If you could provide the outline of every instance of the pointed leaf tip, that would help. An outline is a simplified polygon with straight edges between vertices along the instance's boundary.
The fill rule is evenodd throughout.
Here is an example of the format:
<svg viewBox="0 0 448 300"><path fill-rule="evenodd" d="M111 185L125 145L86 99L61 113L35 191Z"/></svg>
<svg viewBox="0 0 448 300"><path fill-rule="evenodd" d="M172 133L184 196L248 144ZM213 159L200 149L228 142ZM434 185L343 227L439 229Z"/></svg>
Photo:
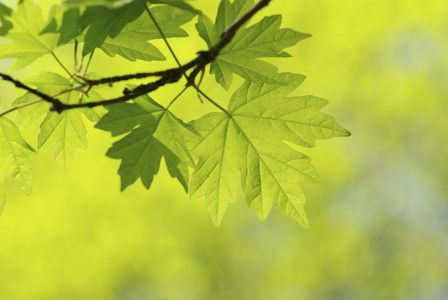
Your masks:
<svg viewBox="0 0 448 300"><path fill-rule="evenodd" d="M34 175L34 172L32 168L30 159L34 154L33 150L22 137L18 128L12 121L5 117L0 117L0 181L2 182L0 188L0 193L4 193L4 186L3 180L5 176L17 187L23 192L28 195L31 193L32 183ZM4 194L0 196L0 198L3 197L0 201L4 201Z"/></svg>
<svg viewBox="0 0 448 300"><path fill-rule="evenodd" d="M155 176L159 171L161 159L164 157L170 176L177 178L184 188L188 189L189 176L188 167L194 167L194 162L187 145L187 139L194 139L197 133L188 125L154 101L148 95L135 98L133 103L121 103L108 107L108 112L99 121L96 125L97 128L111 132L113 136L127 134L121 139L114 143L107 153L108 157L121 160L119 171L121 178L121 189L123 190L140 178L144 186L149 189Z"/></svg>
<svg viewBox="0 0 448 300"><path fill-rule="evenodd" d="M298 42L310 36L287 28L280 28L282 19L280 15L266 17L259 22L249 27L244 27L240 28L233 39L227 46L223 48L214 62L210 65L210 73L215 75L216 81L228 91L232 82L233 74L236 74L251 82L277 84L282 85L286 83L279 80L277 76L278 70L275 66L259 59L267 57L291 57L283 49L293 46ZM237 19L252 6L253 1L236 1L232 3L223 0L220 4L215 24L208 18L204 16L200 16L198 23L196 27L200 35L206 42L209 48L213 47L219 40L220 36L228 25Z"/></svg>
<svg viewBox="0 0 448 300"><path fill-rule="evenodd" d="M205 205L214 223L219 224L228 205L236 199L236 190L240 183L249 208L252 208L261 220L265 220L273 204L285 215L290 216L305 228L310 228L304 207L305 197L299 185L300 182L315 182L321 179L312 165L310 158L287 145L284 141L305 147L313 147L316 140L344 135L349 132L334 122L334 118L320 111L329 101L314 96L286 97L303 82L305 76L289 73L282 73L275 76L288 84L284 85L246 81L232 96L227 109L232 115L231 119L221 113L211 113L191 123L203 137L192 146L192 157L199 160L191 179L190 192L193 197L205 196Z"/></svg>

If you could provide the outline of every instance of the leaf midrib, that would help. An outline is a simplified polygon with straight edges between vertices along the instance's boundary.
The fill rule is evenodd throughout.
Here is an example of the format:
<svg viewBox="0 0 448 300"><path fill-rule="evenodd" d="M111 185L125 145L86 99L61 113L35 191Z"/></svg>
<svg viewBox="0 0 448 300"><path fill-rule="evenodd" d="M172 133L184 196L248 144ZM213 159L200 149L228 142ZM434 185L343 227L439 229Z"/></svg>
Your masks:
<svg viewBox="0 0 448 300"><path fill-rule="evenodd" d="M19 162L16 154L13 147L12 148L11 142L7 141L6 140L6 145L7 143L9 150L10 148L10 153L12 153L15 162L18 169L19 169L20 177L22 179L20 179L25 187L26 190L30 189L28 188L30 187L26 186L26 181L22 173L22 166ZM0 126L3 132L4 137L8 137L6 130L4 127L3 122L0 121ZM2 180L1 177L0 180Z"/></svg>
<svg viewBox="0 0 448 300"><path fill-rule="evenodd" d="M47 53L53 53L53 50L49 48L43 43L39 40L37 36L35 36L35 35L26 29L28 28L21 23L22 22L17 21L17 22L23 31L27 33L28 35L32 37L32 39L36 41L39 44L45 49L49 52ZM41 15L40 17L42 17Z"/></svg>
<svg viewBox="0 0 448 300"><path fill-rule="evenodd" d="M284 191L282 186L272 172L264 160L261 156L256 147L254 146L249 138L236 121L233 121L235 125L244 136L248 143L255 151L258 155L260 162L262 162L268 171L274 179L280 190L289 202L291 202L288 196L285 191ZM296 208L294 205L291 205L299 216L301 217L301 218L305 225L308 221L304 220L301 214ZM259 195L263 198L262 194ZM260 186L261 188L261 184L260 182Z"/></svg>
<svg viewBox="0 0 448 300"><path fill-rule="evenodd" d="M296 121L288 120L284 120L276 118L273 118L261 116L242 115L240 114L232 114L235 116L247 118L258 119L265 119L274 122L279 122L292 123L300 125L308 126L317 128L326 129L334 131L341 133L345 133L346 132L338 128L336 129L329 127L312 124Z"/></svg>

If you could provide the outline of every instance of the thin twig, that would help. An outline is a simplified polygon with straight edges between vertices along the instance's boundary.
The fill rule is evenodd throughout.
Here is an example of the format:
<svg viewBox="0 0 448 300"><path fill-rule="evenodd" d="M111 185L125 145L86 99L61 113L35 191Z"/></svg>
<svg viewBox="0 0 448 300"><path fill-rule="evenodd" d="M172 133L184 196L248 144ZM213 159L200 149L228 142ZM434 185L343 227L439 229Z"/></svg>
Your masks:
<svg viewBox="0 0 448 300"><path fill-rule="evenodd" d="M141 79L151 77L161 77L169 73L178 72L184 69L187 70L188 66L188 65L183 66L183 67L154 72L138 73L119 76L115 76L111 77L103 78L97 80L93 80L82 77L81 78L90 86L92 86L104 84L109 84L117 82L126 81L133 79Z"/></svg>
<svg viewBox="0 0 448 300"><path fill-rule="evenodd" d="M24 84L19 81L14 79L10 76L6 74L0 73L0 76L3 80L11 82L18 88L24 89L35 95L39 96L40 97L44 100L50 103L55 104L59 102L61 102L60 101L46 94L40 92Z"/></svg>
<svg viewBox="0 0 448 300"><path fill-rule="evenodd" d="M204 55L207 59L197 65L190 75L189 82L190 85L194 85L194 80L200 71L207 65L216 59L221 50L230 43L233 38L238 30L248 21L260 10L265 7L269 4L271 0L261 0L258 2L242 16L227 27L222 34L219 42L207 51L207 55Z"/></svg>
<svg viewBox="0 0 448 300"><path fill-rule="evenodd" d="M173 103L186 91L188 87L184 87L182 91L167 105L165 109L168 110Z"/></svg>
<svg viewBox="0 0 448 300"><path fill-rule="evenodd" d="M57 62L64 70L71 78L72 76L72 74L70 72L63 64L59 59L54 52L51 52L52 55Z"/></svg>
<svg viewBox="0 0 448 300"><path fill-rule="evenodd" d="M249 20L256 13L264 7L268 5L271 0L261 0L240 18L226 28L221 36L221 40L213 47L207 51L200 51L198 57L186 64L186 65L181 66L173 50L150 11L149 14L158 29L174 58L179 65L179 68L162 71L145 73L130 74L119 76L108 77L97 80L89 80L83 79L90 85L97 85L125 81L132 79L140 79L150 77L164 76L168 72L176 71L180 72L184 72L196 66L194 72L189 76L188 80L192 86L195 78L201 70L203 68L212 61L214 60L219 53L232 39L241 26Z"/></svg>
<svg viewBox="0 0 448 300"><path fill-rule="evenodd" d="M146 5L145 6L146 10L158 30L164 41L167 47L171 53L174 59L177 63L180 69L182 66L175 53L158 23ZM201 77L198 86L195 84L191 85L197 90L197 95L201 103L203 103L201 96L200 97L199 87L202 81L204 74L204 69L202 69ZM189 84L186 85L186 86L174 100L168 105L166 109L168 109L171 104L188 88ZM189 82L189 78L185 72L184 70L183 75L187 81L187 83ZM215 105L216 107L217 103L213 101L209 102ZM221 109L223 109L222 107L218 105L217 107ZM228 113L224 108L224 110L228 115ZM206 98L207 100L210 98Z"/></svg>
<svg viewBox="0 0 448 300"><path fill-rule="evenodd" d="M226 114L231 117L231 115L228 111L213 100L201 90L197 87L195 87L198 92L199 93L210 102L215 106Z"/></svg>
<svg viewBox="0 0 448 300"><path fill-rule="evenodd" d="M82 103L74 104L64 104L58 100L51 106L50 110L59 112L60 113L65 110L77 108L87 107L91 108L97 106L113 104L123 102L134 99L145 94L147 94L167 84L177 82L182 75L177 72L173 72L167 74L158 80L150 83L138 86L134 89L130 89L126 88L123 92L123 96L111 99L95 102Z"/></svg>
<svg viewBox="0 0 448 300"><path fill-rule="evenodd" d="M74 52L74 63L76 70L77 71L79 72L78 62L77 57L78 43L77 39L75 39Z"/></svg>
<svg viewBox="0 0 448 300"><path fill-rule="evenodd" d="M94 49L90 54L89 58L88 59L87 64L81 76L83 77L81 78L85 78L86 75L91 62L95 51ZM88 92L91 90L92 86L91 84L84 93L80 93L79 98L79 99L78 103L82 103L82 101L85 94L88 98ZM81 72L82 68L82 63L80 68L79 72ZM84 58L84 56L82 56L82 61Z"/></svg>
<svg viewBox="0 0 448 300"><path fill-rule="evenodd" d="M198 90L199 90L201 84L203 80L205 73L205 69L201 69L203 70L199 73L201 74L200 77L199 81L197 85L195 84L194 86L197 92L197 94L198 98L202 105L203 101Z"/></svg>
<svg viewBox="0 0 448 300"><path fill-rule="evenodd" d="M52 55L58 63L70 77L71 78L77 82L78 83L80 83L73 75L63 64L55 54L54 52L51 52Z"/></svg>
<svg viewBox="0 0 448 300"><path fill-rule="evenodd" d="M84 70L82 75L83 77L85 76L87 72L93 57L95 50L93 50L90 54L90 56L89 56L87 64Z"/></svg>
<svg viewBox="0 0 448 300"><path fill-rule="evenodd" d="M21 108L22 108L41 102L45 100L42 98L40 98L29 102L18 105L12 108L1 113L0 112L0 117L2 117ZM79 87L74 87L67 89L52 95L50 96L52 97L56 97L61 95L72 91L79 90ZM81 93L82 94L83 94L82 90Z"/></svg>
<svg viewBox="0 0 448 300"><path fill-rule="evenodd" d="M0 112L0 117L2 117L21 108L35 104L43 101L43 99L42 98L29 102L25 103L14 107L1 113Z"/></svg>
<svg viewBox="0 0 448 300"><path fill-rule="evenodd" d="M64 104L59 100L31 88L17 80L6 74L0 73L0 77L4 80L12 82L17 87L28 91L40 97L44 100L52 104L51 110L56 111L60 113L65 110L83 107L92 107L117 103L128 101L153 91L169 83L177 82L187 70L194 68L188 77L187 87L192 86L198 89L199 93L221 110L227 114L230 115L225 109L211 99L196 87L194 82L196 77L206 65L210 64L218 55L223 48L230 43L238 30L260 10L269 4L271 0L260 0L241 17L225 29L218 43L207 51L203 51L199 52L197 57L185 65L176 68L158 72L133 74L133 75L118 76L96 80L92 80L82 79L87 83L81 86L89 85L89 88L95 85L144 77L157 76L162 77L151 83L138 86L137 88L131 90L125 89L124 96L96 102L72 104ZM75 81L80 82L62 65L53 52L53 55L56 59L66 71Z"/></svg>
<svg viewBox="0 0 448 300"><path fill-rule="evenodd" d="M161 35L164 41L172 55L179 67L183 67L182 66L180 62L174 52L167 40L167 39L158 23L155 19L153 15L145 3L144 5L146 10L148 14L152 20L155 25L157 29Z"/></svg>

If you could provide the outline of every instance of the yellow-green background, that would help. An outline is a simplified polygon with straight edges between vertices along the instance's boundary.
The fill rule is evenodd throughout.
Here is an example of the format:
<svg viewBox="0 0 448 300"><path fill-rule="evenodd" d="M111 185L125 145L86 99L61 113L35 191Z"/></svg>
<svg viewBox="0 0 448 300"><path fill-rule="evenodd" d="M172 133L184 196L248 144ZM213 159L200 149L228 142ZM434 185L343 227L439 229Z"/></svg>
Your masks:
<svg viewBox="0 0 448 300"><path fill-rule="evenodd" d="M281 70L305 74L308 78L295 94L312 94L331 100L324 111L335 116L338 122L352 132L352 137L318 142L316 149L306 149L323 180L319 183L303 185L308 200L307 209L311 230L306 230L274 209L266 221L261 222L242 200L230 206L221 228L215 228L205 211L201 200L189 200L178 182L168 176L164 165L149 192L139 182L123 192L119 192L118 161L106 158L104 154L113 141L107 133L96 130L89 124L89 150L77 151L67 178L53 162L49 152L41 153L33 160L36 172L32 196L26 196L7 184L7 205L0 219L0 299L133 299L414 299L435 300L448 298L448 5L447 0L340 0L273 0L271 5L259 14L283 14L285 26L314 35L289 50L294 58L274 60ZM171 58L168 63L129 63L120 58L113 59L99 55L93 61L92 70L104 75L159 69L174 65ZM172 108L186 121L214 108L198 102L195 93L191 92ZM173 40L173 46L184 63L206 45L193 33L190 40ZM49 57L40 59L35 66L14 74L24 79L43 70L61 71ZM230 96L208 78L203 89L224 104ZM1 82L2 112L19 93L8 84ZM218 0L200 0L193 3L214 18ZM167 92L157 92L156 99L166 103L177 92L170 87ZM68 66L72 64L72 49L64 48L57 52ZM37 127L22 131L29 143L35 146ZM7 72L12 61L6 60L0 64L1 71ZM51 1L38 1L47 13Z"/></svg>

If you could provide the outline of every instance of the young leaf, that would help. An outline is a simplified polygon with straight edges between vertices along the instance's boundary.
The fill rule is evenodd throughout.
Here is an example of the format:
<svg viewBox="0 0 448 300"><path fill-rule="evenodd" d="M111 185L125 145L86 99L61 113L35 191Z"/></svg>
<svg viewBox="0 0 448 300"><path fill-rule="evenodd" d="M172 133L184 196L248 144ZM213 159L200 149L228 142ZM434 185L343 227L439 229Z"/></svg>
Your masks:
<svg viewBox="0 0 448 300"><path fill-rule="evenodd" d="M80 112L73 110L71 111L65 111L60 114L53 112L48 114L41 124L38 139L38 150L43 151L50 149L52 149L53 158L61 168L64 174L68 174L68 167L74 156L75 148L83 149L87 149L86 129L82 120Z"/></svg>
<svg viewBox="0 0 448 300"><path fill-rule="evenodd" d="M83 5L88 6L104 6L108 8L115 9L119 8L133 1L125 0L65 0L63 4L67 6L79 6ZM140 2L142 1L138 0L136 0Z"/></svg>
<svg viewBox="0 0 448 300"><path fill-rule="evenodd" d="M241 28L237 33L233 40L220 52L216 60L211 63L210 72L215 75L216 81L226 89L230 87L233 73L237 74L249 81L260 83L272 83L281 84L283 83L276 80L277 68L271 64L259 60L256 58L269 57L287 57L290 55L282 51L283 49L294 45L302 39L310 36L290 29L280 29L282 16L273 16L265 18L258 23L248 28ZM225 28L253 5L253 0L238 0L231 4L226 0L222 0L218 12L215 24L205 15L200 16L196 27L200 35L206 42L209 48L216 44Z"/></svg>
<svg viewBox="0 0 448 300"><path fill-rule="evenodd" d="M174 7L178 8L191 12L195 14L201 13L201 11L194 8L190 5L185 2L185 0L148 0L150 3L155 4L165 4Z"/></svg>
<svg viewBox="0 0 448 300"><path fill-rule="evenodd" d="M165 56L154 46L146 41L150 40L162 38L157 28L148 15L144 14L136 20L126 25L117 37L113 38L107 37L101 48L105 53L112 57L117 54L129 60L134 61L138 59L147 61L156 60L165 60ZM159 6L150 9L151 12L167 38L176 37L185 37L189 35L179 27L188 22L194 17L193 13L168 6Z"/></svg>
<svg viewBox="0 0 448 300"><path fill-rule="evenodd" d="M11 67L11 71L16 71L21 69L32 63L38 58L44 55L52 53L56 46L57 34L53 33L40 34L46 24L42 16L42 13L39 5L35 4L30 0L22 0L18 6L18 10L12 13L10 20L11 20L13 27L7 34L6 38L12 41L0 45L0 59L7 58L18 58Z"/></svg>
<svg viewBox="0 0 448 300"><path fill-rule="evenodd" d="M115 38L127 24L137 19L142 14L145 9L144 3L137 1L123 6L118 9L112 9L101 6L88 6L81 17L81 27L83 28L88 27L84 40L83 56L100 47L106 39L108 37Z"/></svg>
<svg viewBox="0 0 448 300"><path fill-rule="evenodd" d="M97 128L111 132L113 136L131 132L126 136L113 144L106 155L112 158L123 159L119 171L121 178L121 186L122 190L133 183L140 177L145 187L149 188L153 180L154 175L158 173L161 159L164 155L167 167L172 177L176 177L187 191L189 177L188 166L193 167L194 163L186 144L186 139L191 138L197 134L193 128L183 122L154 101L148 96L144 96L134 99L134 103L121 103L106 107L110 111L96 124Z"/></svg>
<svg viewBox="0 0 448 300"><path fill-rule="evenodd" d="M63 4L71 6L77 5L104 6L108 8L115 9L119 8L131 2L139 2L143 3L147 2L155 4L165 4L170 6L179 8L195 13L200 13L200 11L195 9L190 5L184 2L186 0L146 0L148 1L142 0L66 0Z"/></svg>
<svg viewBox="0 0 448 300"><path fill-rule="evenodd" d="M12 121L4 117L0 117L0 213L5 202L4 189L4 178L6 177L17 187L23 192L27 194L31 193L33 175L33 171L31 166L30 157L34 151L26 142L22 137L18 128Z"/></svg>
<svg viewBox="0 0 448 300"><path fill-rule="evenodd" d="M265 83L255 83L247 81L233 94L228 106L229 116L219 113L209 114L191 123L204 138L193 142L192 153L199 161L192 177L190 189L192 197L205 196L205 201L213 221L219 226L227 204L234 201L237 185L235 178L241 177L241 184L248 206L254 209L260 219L264 220L270 211L272 204L276 205L284 214L292 217L304 226L309 227L303 206L305 202L305 197L297 182L314 182L320 179L306 156L296 151L282 142L284 140L306 147L313 147L315 139L326 139L332 137L351 135L348 131L335 123L334 118L318 111L328 102L322 99L310 96L300 97L285 97L302 83L305 76L287 73L277 74L276 80L289 84L285 86Z"/></svg>
<svg viewBox="0 0 448 300"><path fill-rule="evenodd" d="M204 138L196 140L197 144L193 147L192 154L199 160L197 165L193 172L190 184L190 197L194 199L204 196L206 209L210 215L215 225L219 226L221 222L228 205L236 200L236 196L239 180L239 166L238 162L240 159L237 149L238 131L233 121L224 114L218 113L211 113L193 122L194 127L198 129Z"/></svg>
<svg viewBox="0 0 448 300"><path fill-rule="evenodd" d="M29 126L38 119L41 115L47 113L40 126L37 146L39 151L44 151L48 149L52 149L53 158L60 167L64 174L67 174L69 165L74 156L75 148L87 149L86 129L83 121L81 117L81 112L92 121L98 120L99 116L91 109L87 108L65 111L60 114L53 112L49 112L50 104L46 102L40 102L30 106L20 109L17 115L16 120L19 125L23 127ZM27 81L27 84L34 86L40 91L49 95L56 94L69 89L73 87L69 80L55 73L47 72L43 72L37 77L31 80ZM63 94L57 97L61 102L69 104L79 103L80 94L76 90ZM17 99L12 105L17 105L27 103L36 99L37 97L27 92L25 95ZM88 100L91 101L101 100L101 97L94 91L90 91Z"/></svg>
<svg viewBox="0 0 448 300"><path fill-rule="evenodd" d="M80 10L77 6L76 8L71 8L66 10L63 14L60 28L58 29L59 35L58 41L58 45L63 45L68 43L72 39L81 35L84 28L81 24L81 15Z"/></svg>
<svg viewBox="0 0 448 300"><path fill-rule="evenodd" d="M59 35L57 43L58 46L64 45L69 43L72 39L77 38L78 42L83 40L84 36L81 36L85 28L81 23L81 13L79 7L75 7L65 8L58 5L54 5L51 9L49 15L47 24L40 34L51 33L55 33Z"/></svg>
<svg viewBox="0 0 448 300"><path fill-rule="evenodd" d="M49 72L43 72L38 75L28 80L24 81L27 85L34 87L41 92L53 95L67 88L67 84L66 79L57 74ZM26 128L38 121L41 116L48 113L51 105L45 101L41 101L32 105L21 108L17 113L15 119L15 123L21 128ZM16 106L34 101L36 100L37 96L28 92L16 99L12 104L12 106Z"/></svg>

